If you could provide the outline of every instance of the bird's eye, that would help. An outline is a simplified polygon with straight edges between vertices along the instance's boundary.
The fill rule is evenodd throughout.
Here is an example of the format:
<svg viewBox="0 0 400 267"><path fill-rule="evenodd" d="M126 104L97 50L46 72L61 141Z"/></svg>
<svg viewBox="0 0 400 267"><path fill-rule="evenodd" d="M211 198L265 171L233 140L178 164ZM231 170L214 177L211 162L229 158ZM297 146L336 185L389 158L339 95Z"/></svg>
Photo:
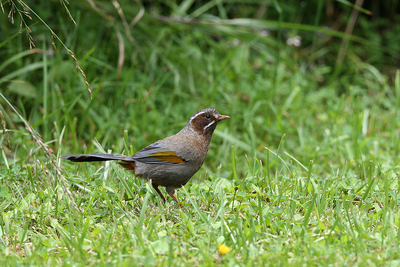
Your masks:
<svg viewBox="0 0 400 267"><path fill-rule="evenodd" d="M210 119L211 117L208 113L205 117L206 119Z"/></svg>

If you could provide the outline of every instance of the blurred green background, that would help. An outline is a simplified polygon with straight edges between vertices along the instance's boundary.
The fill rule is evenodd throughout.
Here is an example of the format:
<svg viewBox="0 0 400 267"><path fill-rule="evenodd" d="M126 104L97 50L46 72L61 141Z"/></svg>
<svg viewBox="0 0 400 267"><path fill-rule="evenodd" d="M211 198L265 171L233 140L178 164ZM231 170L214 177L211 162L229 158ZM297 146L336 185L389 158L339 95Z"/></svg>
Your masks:
<svg viewBox="0 0 400 267"><path fill-rule="evenodd" d="M400 138L400 5L398 0L378 1L317 0L261 1L256 0L174 1L30 1L3 1L0 16L0 107L1 114L0 161L1 254L5 264L60 264L53 252L70 259L70 265L125 264L133 258L143 265L197 265L261 263L321 265L338 262L343 265L382 265L389 261L397 265L399 240L398 185ZM149 144L179 131L194 112L205 107L213 107L232 118L218 125L205 164L184 189L178 191L178 199L192 207L190 216L168 202L165 211L154 195L149 203L149 190L143 182L114 167L110 171L101 164L73 164L54 158L63 154L105 152L132 154ZM213 254L218 242L227 243L234 251L223 259Z"/></svg>
<svg viewBox="0 0 400 267"><path fill-rule="evenodd" d="M367 3L354 14L353 4L347 1L287 1L283 3L275 1L159 1L141 2L75 1L69 4L57 1L29 3L31 19L23 14L23 6L16 2L3 3L6 13L0 17L2 42L1 47L0 84L3 94L41 134L46 142L57 138L65 126L64 138L68 145L64 148L64 152L82 152L82 145L89 145L92 152L91 140L96 137L105 148L123 149L121 141L124 130L128 130L129 142L136 150L155 140L177 131L196 110L211 106L233 117L229 124L221 127L229 129L230 134L251 146L251 157L255 150L263 151L262 144L277 148L283 133L290 148L308 154L316 148L304 145L312 138L322 141L326 128L330 128L333 119L344 111L341 103L354 98L360 102L359 109L370 108L381 101L373 96L383 93L391 98L399 95L386 86L393 83L399 61L400 39L399 7L397 1ZM17 129L21 124L7 105L1 102L9 129ZM72 50L92 89L92 99L82 76L76 69L76 62L65 48ZM348 36L344 34L352 18L355 23ZM65 47L51 34L50 29L61 39ZM30 50L27 34L36 47ZM51 145L56 153L59 149L56 142ZM17 34L22 17L22 34ZM7 15L10 10L13 23ZM32 32L27 33L26 24Z"/></svg>

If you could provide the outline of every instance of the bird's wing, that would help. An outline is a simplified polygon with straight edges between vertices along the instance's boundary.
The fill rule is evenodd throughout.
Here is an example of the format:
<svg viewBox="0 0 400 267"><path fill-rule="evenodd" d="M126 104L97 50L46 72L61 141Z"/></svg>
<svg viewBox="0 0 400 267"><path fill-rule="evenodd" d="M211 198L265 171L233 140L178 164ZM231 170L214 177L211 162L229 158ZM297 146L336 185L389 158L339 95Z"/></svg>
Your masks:
<svg viewBox="0 0 400 267"><path fill-rule="evenodd" d="M187 160L177 155L176 152L170 149L164 145L158 142L152 144L138 152L134 155L132 157L134 160L145 163L154 164L182 164L186 162Z"/></svg>

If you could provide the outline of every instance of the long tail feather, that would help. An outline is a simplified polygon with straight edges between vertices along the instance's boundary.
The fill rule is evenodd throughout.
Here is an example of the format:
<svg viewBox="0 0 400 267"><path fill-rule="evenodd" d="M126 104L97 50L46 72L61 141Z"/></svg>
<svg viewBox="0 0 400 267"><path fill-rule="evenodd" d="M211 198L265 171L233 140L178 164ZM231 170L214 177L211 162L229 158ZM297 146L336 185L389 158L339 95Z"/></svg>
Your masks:
<svg viewBox="0 0 400 267"><path fill-rule="evenodd" d="M61 156L60 158L69 160L75 162L84 162L103 161L116 160L131 161L135 161L129 156L121 155L115 154L117 155L108 154L99 153L95 154L77 154Z"/></svg>

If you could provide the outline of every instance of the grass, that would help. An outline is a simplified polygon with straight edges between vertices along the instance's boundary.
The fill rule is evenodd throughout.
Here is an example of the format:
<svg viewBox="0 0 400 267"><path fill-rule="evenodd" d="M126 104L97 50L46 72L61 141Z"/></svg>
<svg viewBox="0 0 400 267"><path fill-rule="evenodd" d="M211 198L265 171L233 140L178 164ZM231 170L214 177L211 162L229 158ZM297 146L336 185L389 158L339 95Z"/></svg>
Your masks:
<svg viewBox="0 0 400 267"><path fill-rule="evenodd" d="M369 41L362 44L359 37L351 39L343 66L332 65L341 40L322 41L312 29L323 29L314 18L307 26L298 21L279 21L287 18L291 9L285 6L275 20L229 20L229 5L207 4L189 8L183 2L179 6L157 4L151 14L149 6L128 34L120 15L110 3L100 3L98 9L88 8L86 1L67 6L71 14L58 6L52 7L57 17L41 14L48 25L74 54L92 89L91 97L84 79L70 53L56 42L57 53L53 52L46 26L39 23L31 26L33 38L43 32L44 41L35 41L36 49L30 50L25 36L9 34L0 53L9 59L0 63L0 105L2 128L0 139L0 265L133 266L264 266L297 265L318 266L399 266L399 159L400 72L393 66L385 65L385 72L376 64L360 56L373 45L374 51L393 53ZM134 177L114 163L77 164L59 160L56 156L72 153L89 153L102 152L132 154L151 143L179 131L194 112L209 105L232 118L218 125L204 165L185 187L177 190L177 197L188 210L181 209L169 196L165 205L147 182ZM308 36L311 47L304 49L288 46L278 37L292 34ZM140 13L140 6L123 5L124 15L131 20ZM16 29L0 15L2 31L14 33ZM223 21L208 20L216 9ZM201 20L187 21L176 19L173 14ZM47 10L39 2L32 9ZM232 250L224 255L220 244ZM339 30L328 37L344 36ZM257 25L271 28L264 32ZM72 25L70 14L79 27ZM122 66L117 62L120 57L124 58Z"/></svg>

